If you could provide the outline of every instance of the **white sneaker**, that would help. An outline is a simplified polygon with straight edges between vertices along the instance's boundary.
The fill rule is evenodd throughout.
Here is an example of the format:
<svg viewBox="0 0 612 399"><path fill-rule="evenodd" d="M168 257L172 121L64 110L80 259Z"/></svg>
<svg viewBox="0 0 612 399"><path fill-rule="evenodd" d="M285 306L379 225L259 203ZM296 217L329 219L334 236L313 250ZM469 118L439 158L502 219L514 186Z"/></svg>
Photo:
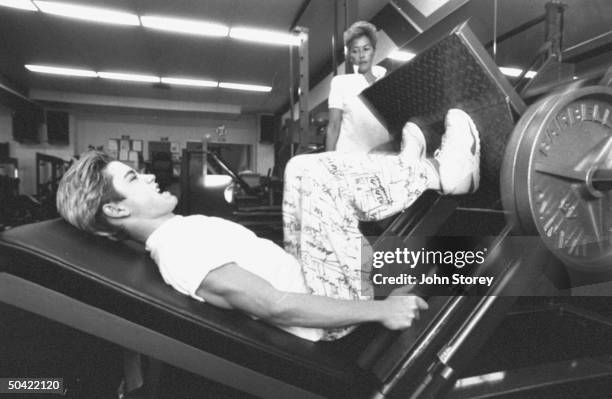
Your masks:
<svg viewBox="0 0 612 399"><path fill-rule="evenodd" d="M419 126L412 122L407 122L402 131L402 139L400 152L401 156L407 159L421 159L425 157L426 151L426 141L423 133Z"/></svg>
<svg viewBox="0 0 612 399"><path fill-rule="evenodd" d="M478 189L480 177L480 143L479 134L473 121L469 115L460 109L450 109L447 114L445 120L446 131L442 137L441 147L435 152L435 157L439 164L440 185L442 193L448 195L457 195L471 193Z"/></svg>

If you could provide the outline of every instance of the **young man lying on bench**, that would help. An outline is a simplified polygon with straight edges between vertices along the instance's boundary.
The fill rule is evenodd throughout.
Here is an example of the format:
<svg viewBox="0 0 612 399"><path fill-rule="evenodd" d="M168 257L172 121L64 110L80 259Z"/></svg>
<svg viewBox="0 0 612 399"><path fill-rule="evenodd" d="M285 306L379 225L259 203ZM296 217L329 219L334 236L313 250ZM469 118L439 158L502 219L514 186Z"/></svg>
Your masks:
<svg viewBox="0 0 612 399"><path fill-rule="evenodd" d="M476 190L479 182L479 136L471 118L462 111L452 108L446 116L446 130L435 158L426 158L424 133L413 123L407 123L403 130L402 149L399 154L344 154L333 152L293 157L286 167L283 206L285 250L268 240L259 238L242 226L227 220L200 215L180 216L173 213L178 200L168 192L160 192L153 176L142 174L100 152L85 153L64 175L57 193L57 209L68 222L85 231L115 239L130 238L145 244L166 283L182 293L222 308L237 309L276 325L300 337L314 341L336 339L349 333L357 323L379 322L389 329L407 329L427 305L421 298L407 294L408 288L399 288L384 301L372 301L372 287L361 267L362 236L358 228L358 220L379 220L406 209L427 189L438 190L445 194L463 194Z"/></svg>

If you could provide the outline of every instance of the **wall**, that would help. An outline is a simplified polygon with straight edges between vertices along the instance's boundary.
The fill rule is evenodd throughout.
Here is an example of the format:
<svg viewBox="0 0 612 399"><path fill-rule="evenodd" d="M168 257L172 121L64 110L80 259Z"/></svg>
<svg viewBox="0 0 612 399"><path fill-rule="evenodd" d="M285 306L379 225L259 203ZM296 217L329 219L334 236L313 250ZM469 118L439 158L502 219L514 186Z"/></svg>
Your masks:
<svg viewBox="0 0 612 399"><path fill-rule="evenodd" d="M252 145L252 163L251 168L265 175L274 162L273 146L259 143L259 123L256 115L244 115L227 118L207 116L203 114L189 114L191 115L142 113L135 111L111 111L104 109L88 110L70 109L70 144L66 146L52 146L46 143L31 145L25 145L15 142L12 138L12 123L10 110L0 106L0 142L10 141L10 152L12 157L18 158L19 162L21 183L20 190L22 194L36 194L35 152L39 152L60 157L67 160L76 154L82 153L89 145L106 147L108 139L119 138L123 135L129 135L131 139L140 139L144 141L143 153L146 161L148 154L148 141L157 141L166 136L169 141L176 141L180 143L181 149L185 148L187 141L201 141L204 135L210 134L212 142L219 142L215 131L218 125L225 125L227 132L224 142Z"/></svg>
<svg viewBox="0 0 612 399"><path fill-rule="evenodd" d="M4 142L12 140L12 128L10 111L6 108L0 104L0 142Z"/></svg>
<svg viewBox="0 0 612 399"><path fill-rule="evenodd" d="M18 159L20 183L20 193L31 195L36 194L36 169L35 160L37 152L59 157L68 160L74 155L73 145L75 136L74 123L74 117L70 116L70 144L66 146L49 145L48 143L30 144L25 144L19 143L13 140L12 131L12 123L11 110L0 105L0 142L9 142L10 150L10 156Z"/></svg>
<svg viewBox="0 0 612 399"><path fill-rule="evenodd" d="M257 155L256 153L257 161L257 167L256 171L260 174L267 175L269 169L273 168L274 164L274 144L268 143L259 143L256 148L257 148Z"/></svg>
<svg viewBox="0 0 612 399"><path fill-rule="evenodd" d="M211 136L210 142L218 142L216 131L217 126L225 124L227 132L225 139L227 143L244 144L253 145L253 149L257 143L257 117L246 115L230 118L213 118L197 115L188 117L171 115L158 116L153 114L111 113L80 111L75 111L76 124L75 128L77 136L76 149L79 153L87 149L89 145L106 147L108 139L120 138L124 135L129 135L131 139L144 140L143 154L146 161L148 156L148 141L157 141L166 136L170 142L175 141L180 143L182 149L186 148L186 141L201 141L206 134Z"/></svg>

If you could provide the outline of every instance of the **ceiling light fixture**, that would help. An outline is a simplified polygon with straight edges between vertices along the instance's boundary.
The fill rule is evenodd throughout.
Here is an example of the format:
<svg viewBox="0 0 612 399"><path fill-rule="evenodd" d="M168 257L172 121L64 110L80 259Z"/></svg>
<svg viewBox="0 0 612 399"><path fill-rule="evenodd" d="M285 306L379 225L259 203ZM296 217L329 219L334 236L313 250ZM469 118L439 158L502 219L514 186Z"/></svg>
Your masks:
<svg viewBox="0 0 612 399"><path fill-rule="evenodd" d="M59 75L75 77L95 77L97 76L96 72L89 70L78 69L62 67L58 67L43 65L36 65L28 64L24 66L29 70L33 72L52 74Z"/></svg>
<svg viewBox="0 0 612 399"><path fill-rule="evenodd" d="M34 5L30 0L0 0L0 6L8 7L22 10L33 11L37 11L37 9Z"/></svg>
<svg viewBox="0 0 612 399"><path fill-rule="evenodd" d="M154 29L189 34L203 36L209 36L224 37L228 35L229 29L227 26L220 24L194 20L156 16L141 16L140 20L143 26Z"/></svg>
<svg viewBox="0 0 612 399"><path fill-rule="evenodd" d="M125 81L140 82L156 83L160 83L160 78L156 76L148 75L143 75L126 73L110 72L98 72L98 77L105 79L121 80Z"/></svg>
<svg viewBox="0 0 612 399"><path fill-rule="evenodd" d="M519 68L507 67L499 67L500 70L504 75L512 77L519 77L523 70ZM526 73L525 77L528 78L532 78L538 73L535 71L531 71L531 70Z"/></svg>
<svg viewBox="0 0 612 399"><path fill-rule="evenodd" d="M218 87L218 82L214 81L191 79L179 78L161 77L161 83L173 85L189 86L198 87Z"/></svg>
<svg viewBox="0 0 612 399"><path fill-rule="evenodd" d="M137 26L141 24L137 15L119 11L96 7L92 7L60 2L44 1L35 0L34 2L39 9L43 12L55 15L101 23Z"/></svg>
<svg viewBox="0 0 612 399"><path fill-rule="evenodd" d="M394 51L388 55L388 59L389 58L393 60L402 62L406 62L410 60L415 57L415 54L407 51L396 50Z"/></svg>
<svg viewBox="0 0 612 399"><path fill-rule="evenodd" d="M241 27L231 28L229 35L231 38L249 41L266 44L281 45L291 45L295 46L299 45L301 41L301 37L297 35L275 31Z"/></svg>
<svg viewBox="0 0 612 399"><path fill-rule="evenodd" d="M273 88L269 86L265 86L248 84L234 83L222 82L218 84L220 88L249 91L262 92L270 92Z"/></svg>

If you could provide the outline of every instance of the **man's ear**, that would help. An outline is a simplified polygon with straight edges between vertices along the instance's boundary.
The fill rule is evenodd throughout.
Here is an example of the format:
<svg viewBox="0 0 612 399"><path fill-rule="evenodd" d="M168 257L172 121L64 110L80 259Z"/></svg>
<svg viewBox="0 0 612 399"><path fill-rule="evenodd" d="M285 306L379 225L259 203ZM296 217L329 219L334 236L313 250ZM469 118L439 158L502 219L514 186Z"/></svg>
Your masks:
<svg viewBox="0 0 612 399"><path fill-rule="evenodd" d="M107 218L113 219L117 219L124 218L130 216L130 212L129 209L120 203L116 202L112 202L103 205L102 210L104 214Z"/></svg>

